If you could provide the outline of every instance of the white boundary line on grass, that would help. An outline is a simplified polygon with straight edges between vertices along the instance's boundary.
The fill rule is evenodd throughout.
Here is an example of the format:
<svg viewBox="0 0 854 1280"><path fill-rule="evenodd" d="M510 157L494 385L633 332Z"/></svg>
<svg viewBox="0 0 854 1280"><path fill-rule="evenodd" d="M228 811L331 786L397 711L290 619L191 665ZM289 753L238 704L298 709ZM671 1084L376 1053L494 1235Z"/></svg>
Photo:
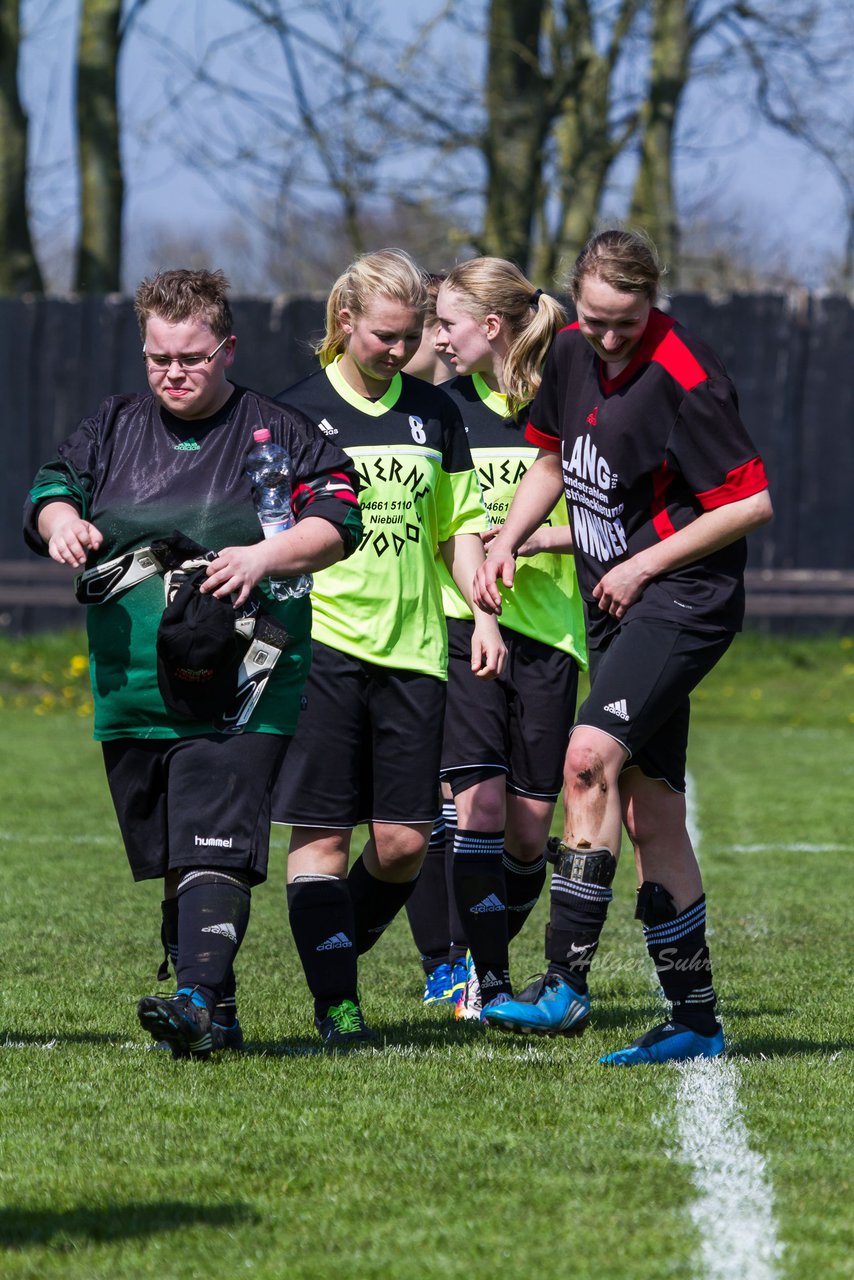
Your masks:
<svg viewBox="0 0 854 1280"><path fill-rule="evenodd" d="M680 1159L690 1166L692 1181L698 1194L690 1206L691 1217L699 1234L701 1247L700 1268L704 1280L775 1280L779 1273L776 1264L782 1253L775 1220L773 1190L763 1156L752 1150L738 1097L741 1080L736 1063L724 1059L698 1060L677 1066L676 1125ZM701 834L693 801L694 783L689 775L686 798L687 826L696 851L700 848Z"/></svg>
<svg viewBox="0 0 854 1280"><path fill-rule="evenodd" d="M775 1280L779 1273L776 1264L782 1254L774 1213L773 1193L764 1158L751 1148L738 1097L741 1077L735 1064L723 1058L679 1064L676 1097L676 1123L680 1158L690 1165L692 1181L699 1195L690 1204L690 1216L700 1237L701 1274L704 1280Z"/></svg>
<svg viewBox="0 0 854 1280"><path fill-rule="evenodd" d="M740 844L726 846L726 852L745 853L757 853L770 852L791 853L789 852L816 854L831 852L854 852L854 845L850 845L834 843L819 843L795 842L782 844L772 843Z"/></svg>

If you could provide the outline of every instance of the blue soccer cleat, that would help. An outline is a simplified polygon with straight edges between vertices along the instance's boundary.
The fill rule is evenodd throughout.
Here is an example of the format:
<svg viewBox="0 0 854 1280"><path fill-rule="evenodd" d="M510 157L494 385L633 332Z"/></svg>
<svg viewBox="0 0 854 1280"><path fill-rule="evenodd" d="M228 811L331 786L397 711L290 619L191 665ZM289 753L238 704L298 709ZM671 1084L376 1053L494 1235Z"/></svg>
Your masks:
<svg viewBox="0 0 854 1280"><path fill-rule="evenodd" d="M423 1004L429 1004L452 1000L452 975L451 966L444 962L426 976L425 985L422 1000Z"/></svg>
<svg viewBox="0 0 854 1280"><path fill-rule="evenodd" d="M584 1031L590 1016L590 1001L588 993L580 994L556 974L547 974L515 999L490 1003L483 1011L482 1020L490 1027L505 1031L526 1034L576 1036Z"/></svg>
<svg viewBox="0 0 854 1280"><path fill-rule="evenodd" d="M682 1024L669 1022L656 1026L628 1047L606 1055L599 1060L602 1065L628 1066L700 1059L713 1059L723 1054L725 1049L723 1033L721 1026L712 1036L705 1036Z"/></svg>
<svg viewBox="0 0 854 1280"><path fill-rule="evenodd" d="M450 1000L455 1006L464 992L468 974L468 968L465 955L454 960L451 965Z"/></svg>

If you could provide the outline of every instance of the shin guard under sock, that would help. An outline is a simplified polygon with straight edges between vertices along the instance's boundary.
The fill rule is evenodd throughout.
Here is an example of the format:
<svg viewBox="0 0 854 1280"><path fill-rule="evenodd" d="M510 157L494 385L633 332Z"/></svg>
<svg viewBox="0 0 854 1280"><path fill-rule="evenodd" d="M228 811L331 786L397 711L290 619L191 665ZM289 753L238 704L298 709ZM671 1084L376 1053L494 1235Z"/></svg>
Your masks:
<svg viewBox="0 0 854 1280"><path fill-rule="evenodd" d="M356 948L359 956L371 949L407 901L415 889L417 878L401 883L382 881L370 874L361 855L350 868L347 881L353 906Z"/></svg>
<svg viewBox="0 0 854 1280"><path fill-rule="evenodd" d="M346 999L357 1001L357 957L352 903L346 880L331 876L297 876L286 888L290 925L309 989L314 999L315 1017L321 1020L331 1007Z"/></svg>
<svg viewBox="0 0 854 1280"><path fill-rule="evenodd" d="M711 963L705 934L706 904L704 894L681 912L677 913L671 895L662 885L645 881L638 892L637 916L643 923L644 939L666 999L671 1003L673 1021L689 1027L701 1035L714 1035L719 1025L715 1016L716 997L713 985Z"/></svg>
<svg viewBox="0 0 854 1280"><path fill-rule="evenodd" d="M503 862L505 875L508 929L508 941L512 941L518 934L538 901L546 879L546 862L545 853L532 863L523 862L515 858L505 849L503 855Z"/></svg>
<svg viewBox="0 0 854 1280"><path fill-rule="evenodd" d="M424 972L429 975L440 965L448 962L450 942L448 915L448 896L445 866L445 849L446 833L444 816L440 816L434 824L421 872L414 889L406 903L406 910L414 941L419 951Z"/></svg>
<svg viewBox="0 0 854 1280"><path fill-rule="evenodd" d="M546 931L546 956L549 962L548 970L564 979L580 994L586 993L590 966L596 951L612 897L611 885L616 869L616 859L606 848L580 850L561 844L557 847L555 870L552 877L550 921Z"/></svg>
<svg viewBox="0 0 854 1280"><path fill-rule="evenodd" d="M483 1004L500 994L510 992L506 888L502 858L504 835L503 831L488 833L457 829L455 837L454 876L455 896L480 986Z"/></svg>
<svg viewBox="0 0 854 1280"><path fill-rule="evenodd" d="M178 887L178 945L177 983L179 989L190 988L199 990L212 1012L233 971L233 963L244 937L249 919L251 899L249 883L240 872L210 869L193 869L185 873Z"/></svg>

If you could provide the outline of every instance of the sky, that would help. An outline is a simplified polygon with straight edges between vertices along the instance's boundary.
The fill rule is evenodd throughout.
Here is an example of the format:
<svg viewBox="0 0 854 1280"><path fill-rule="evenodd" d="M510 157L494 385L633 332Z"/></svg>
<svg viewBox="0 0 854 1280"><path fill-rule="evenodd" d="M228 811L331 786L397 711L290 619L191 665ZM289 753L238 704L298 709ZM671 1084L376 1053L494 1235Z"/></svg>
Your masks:
<svg viewBox="0 0 854 1280"><path fill-rule="evenodd" d="M230 65L230 39L247 19L227 0L148 0L123 49L120 85L124 130L123 147L127 193L125 216L128 285L151 267L148 258L155 229L179 228L205 238L235 218L223 191L222 173L214 185L175 156L171 140L187 154L204 155L207 129L197 117L167 103L193 60L213 39L218 40L217 66L248 87L259 74L235 51ZM807 285L820 286L826 259L841 252L845 226L842 199L829 173L805 148L753 120L734 103L723 112L716 109L713 85L694 88L693 117L703 120L702 136L693 135L689 154L678 167L682 206L709 212L711 218L734 223L740 239L758 254L790 262ZM68 287L68 243L73 242L76 214L76 178L73 160L73 44L78 0L24 0L25 40L20 91L30 118L32 159L31 200L39 249L55 287ZM376 0L378 39L387 31L404 39L439 0L414 4ZM204 109L215 128L240 129L239 108L208 99ZM474 40L447 53L479 71L483 62L483 47ZM239 191L241 179L235 171L227 182ZM436 101L442 103L442 87L437 85ZM271 63L279 55L271 46Z"/></svg>

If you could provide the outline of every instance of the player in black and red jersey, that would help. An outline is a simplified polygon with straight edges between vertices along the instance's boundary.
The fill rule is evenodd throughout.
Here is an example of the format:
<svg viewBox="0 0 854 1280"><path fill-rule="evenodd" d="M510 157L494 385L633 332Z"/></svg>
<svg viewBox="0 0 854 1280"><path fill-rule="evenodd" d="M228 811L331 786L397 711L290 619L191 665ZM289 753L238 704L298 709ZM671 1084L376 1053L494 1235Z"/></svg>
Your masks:
<svg viewBox="0 0 854 1280"><path fill-rule="evenodd" d="M604 925L624 822L634 848L640 884L636 911L665 996L672 1005L671 1019L601 1061L617 1065L718 1056L724 1048L705 933L706 905L699 871L685 822L685 772L690 692L723 655L743 620L746 534L772 518L764 467L739 415L735 390L719 359L707 346L654 306L661 272L655 249L645 236L612 230L593 237L578 258L568 284L579 319L556 338L531 412L527 438L541 449L475 582L475 597L482 607L501 608L498 582L513 583L516 550L565 489L579 580L588 615L591 689L571 736L565 767L565 834L555 851L546 975L520 997L486 1014L487 1024L512 1031L578 1035L589 1019L588 972Z"/></svg>

